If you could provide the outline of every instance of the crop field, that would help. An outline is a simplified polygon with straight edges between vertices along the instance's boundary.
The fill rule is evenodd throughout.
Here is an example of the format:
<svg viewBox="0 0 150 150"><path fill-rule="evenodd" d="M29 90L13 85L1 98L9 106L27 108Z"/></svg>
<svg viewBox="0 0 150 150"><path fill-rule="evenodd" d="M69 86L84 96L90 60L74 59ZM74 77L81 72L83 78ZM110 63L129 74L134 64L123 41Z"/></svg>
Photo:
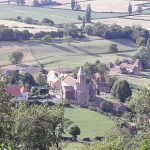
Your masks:
<svg viewBox="0 0 150 150"><path fill-rule="evenodd" d="M142 26L142 27L147 29L150 30L150 15L141 15L143 16L139 15L141 16L134 16L119 18L115 18L103 19L93 20L93 22L99 22L110 25L115 23L116 24L117 24L123 27L126 26L131 26L135 25Z"/></svg>
<svg viewBox="0 0 150 150"><path fill-rule="evenodd" d="M48 18L54 20L55 23L57 24L68 23L75 22L79 22L77 19L77 18L80 14L81 17L85 16L85 12L83 11L75 11L59 9L45 8L41 8L25 6L9 5L5 5L1 4L0 7L0 19L16 18L16 16L20 16L24 18L27 17L31 17L38 20L42 20L44 18ZM106 18L116 17L123 16L124 16L128 13L110 13L112 12L106 13L100 13L94 12L92 13L92 17L93 19Z"/></svg>
<svg viewBox="0 0 150 150"><path fill-rule="evenodd" d="M12 52L16 50L22 50L23 48L25 57L23 61L25 63L39 63L43 65L44 67L48 69L53 68L60 66L68 66L73 67L78 66L88 61L93 62L98 59L102 61L103 62L113 61L117 59L118 58L122 58L131 57L134 53L136 49L136 48L135 44L131 41L126 39L121 39L112 41L106 40L99 38L91 38L86 40L78 41L73 41L70 45L67 43L59 43L45 44L41 42L37 41L31 41L19 43L20 42L0 42L0 64L2 65L6 65L10 63L8 59L8 55ZM109 53L108 45L112 43L117 43L120 53L114 54Z"/></svg>
<svg viewBox="0 0 150 150"><path fill-rule="evenodd" d="M31 33L36 33L40 31L48 32L53 31L57 31L57 28L52 26L37 25L31 25L19 22L7 20L0 20L0 25L4 25L9 27L13 29L16 29L20 31L27 30Z"/></svg>
<svg viewBox="0 0 150 150"><path fill-rule="evenodd" d="M74 122L75 125L79 126L81 133L79 137L80 138L88 137L92 139L96 136L104 136L109 129L115 126L115 123L108 118L103 115L100 114L96 112L91 111L87 109L79 108L67 108L65 111L65 116L70 119L70 120Z"/></svg>
<svg viewBox="0 0 150 150"><path fill-rule="evenodd" d="M80 2L80 0L78 2L80 5L82 10L86 10L87 3L88 4L90 4L93 11L100 12L127 12L128 8L129 1L127 0L93 0L89 1L87 0ZM135 11L136 10L138 5L143 5L143 7L144 9L148 7L149 7L149 5L150 1L148 0L146 1L131 1L131 3L133 7L133 11ZM63 9L70 9L70 4L66 4L70 2L70 0L56 0L56 1L61 3L61 2L65 5L59 6L55 6L55 7ZM111 6L110 4L111 2Z"/></svg>
<svg viewBox="0 0 150 150"><path fill-rule="evenodd" d="M27 64L37 64L37 62L30 51L30 50L27 45L31 42L29 42L26 46L26 43L14 42L0 42L0 66L10 65L8 64L10 64L9 57L9 56L12 52L17 51L23 52L24 56L23 62Z"/></svg>

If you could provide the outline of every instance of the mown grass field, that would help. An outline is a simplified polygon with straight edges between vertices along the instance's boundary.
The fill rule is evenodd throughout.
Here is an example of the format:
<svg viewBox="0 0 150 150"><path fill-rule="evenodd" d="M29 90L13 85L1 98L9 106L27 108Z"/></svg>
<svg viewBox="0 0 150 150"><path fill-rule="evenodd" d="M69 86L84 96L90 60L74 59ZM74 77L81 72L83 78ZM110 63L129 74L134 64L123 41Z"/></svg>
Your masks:
<svg viewBox="0 0 150 150"><path fill-rule="evenodd" d="M89 62L93 62L98 59L102 61L103 62L107 62L116 60L118 58L122 58L131 57L136 49L136 48L135 44L131 41L124 39L115 40L111 41L99 38L93 39L87 39L80 41L73 41L69 46L68 43L59 43L45 44L41 42L37 41L31 41L19 43L20 42L0 42L0 64L3 65L7 65L10 63L8 57L8 55L12 52L17 50L21 51L23 50L25 56L23 62L26 63L32 63L36 61L38 63L42 64L46 69L55 68L59 66L64 67L62 66L67 66L72 67L79 66L83 64L88 61ZM111 54L108 48L108 45L112 43L117 43L120 53L115 54Z"/></svg>
<svg viewBox="0 0 150 150"><path fill-rule="evenodd" d="M115 61L118 58L122 58L131 57L136 49L135 44L130 41L123 39L111 41L102 39L95 39L93 40L82 41L78 41L71 43L69 46L68 43L57 44L45 45L35 45L30 47L32 53L34 57L40 63L46 68L54 68L60 66L68 66L72 67L79 66L87 62L93 62L98 59L103 62ZM110 54L110 52L107 46L111 43L117 43L120 53L116 54Z"/></svg>
<svg viewBox="0 0 150 150"><path fill-rule="evenodd" d="M0 8L0 19L13 18L17 18L15 17L20 16L24 18L27 17L31 17L38 20L42 20L44 18L49 18L53 20L54 20L55 23L60 24L64 23L79 22L77 19L77 18L80 14L81 17L85 16L85 11L75 11L59 9L44 8L40 8L24 6L8 5L2 5L1 3ZM101 13L93 12L92 14L92 18L95 19L104 18L117 17L126 15L128 13L118 13L120 12L112 13L111 12Z"/></svg>
<svg viewBox="0 0 150 150"><path fill-rule="evenodd" d="M103 115L100 114L96 112L91 111L87 109L81 108L67 108L65 111L65 116L74 122L74 124L80 127L81 133L79 137L80 138L88 137L92 139L96 136L104 136L109 129L115 126L115 123L108 118Z"/></svg>
<svg viewBox="0 0 150 150"><path fill-rule="evenodd" d="M71 142L69 143L64 143L62 149L65 150L79 150L86 145L83 144L78 142Z"/></svg>

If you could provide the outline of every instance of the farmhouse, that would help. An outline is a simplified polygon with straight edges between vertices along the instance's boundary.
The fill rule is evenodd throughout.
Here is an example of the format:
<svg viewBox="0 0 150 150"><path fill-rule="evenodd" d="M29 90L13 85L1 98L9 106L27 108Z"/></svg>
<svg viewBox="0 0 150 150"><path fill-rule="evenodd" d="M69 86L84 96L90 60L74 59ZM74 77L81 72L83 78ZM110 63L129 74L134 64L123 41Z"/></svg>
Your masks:
<svg viewBox="0 0 150 150"><path fill-rule="evenodd" d="M12 100L20 101L23 100L27 100L28 98L28 93L27 89L23 86L15 85L10 85L7 89L8 96L9 95L13 97Z"/></svg>
<svg viewBox="0 0 150 150"><path fill-rule="evenodd" d="M107 65L110 71L110 74L116 75L121 74L130 74L139 75L141 72L143 68L142 62L138 59L136 60L123 60L123 63L122 63L118 66L111 63L111 62Z"/></svg>
<svg viewBox="0 0 150 150"><path fill-rule="evenodd" d="M20 74L24 74L27 73L32 75L40 72L42 73L45 71L39 66L25 65L13 65L9 66L3 68L3 73L8 76L12 76L17 70Z"/></svg>
<svg viewBox="0 0 150 150"><path fill-rule="evenodd" d="M98 96L100 93L101 92L105 93L109 93L110 92L110 88L108 84L106 82L105 77L99 74L100 73L96 73L92 76L94 77L92 78L95 82L97 86L97 88L96 86Z"/></svg>
<svg viewBox="0 0 150 150"><path fill-rule="evenodd" d="M93 84L89 83L86 83L86 74L84 71L83 67L80 67L77 77L77 79L74 78L67 74L63 74L57 75L55 71L50 71L47 77L49 85L52 87L55 92L56 96L60 99L64 99L67 102L71 104L85 105L89 105L90 102L94 102L96 98L96 88Z"/></svg>

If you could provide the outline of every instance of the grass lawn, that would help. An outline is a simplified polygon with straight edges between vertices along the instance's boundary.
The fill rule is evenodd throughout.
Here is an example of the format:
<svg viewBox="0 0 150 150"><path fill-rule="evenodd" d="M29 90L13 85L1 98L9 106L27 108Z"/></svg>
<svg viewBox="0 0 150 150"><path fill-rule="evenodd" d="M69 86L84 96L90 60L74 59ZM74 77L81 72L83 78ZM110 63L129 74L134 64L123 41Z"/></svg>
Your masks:
<svg viewBox="0 0 150 150"><path fill-rule="evenodd" d="M140 77L136 76L117 76L121 79L126 80L130 83L135 85L149 89L150 89L150 75L149 77L143 76L138 76Z"/></svg>
<svg viewBox="0 0 150 150"><path fill-rule="evenodd" d="M38 20L42 20L44 18L49 18L53 20L54 20L55 23L59 24L64 23L79 22L77 19L77 18L80 14L81 17L85 16L85 12L83 11L78 11L64 10L60 9L42 8L31 7L25 6L9 5L5 5L1 4L0 7L0 19L11 18L15 18L18 16L27 17L31 17ZM107 13L100 13L94 12L93 11L92 16L93 19L106 18L115 17L124 16L128 13L122 13L116 12L118 13L105 12Z"/></svg>
<svg viewBox="0 0 150 150"><path fill-rule="evenodd" d="M72 142L70 143L65 143L63 144L63 148L61 149L66 150L78 150L86 145L83 144L78 142Z"/></svg>
<svg viewBox="0 0 150 150"><path fill-rule="evenodd" d="M99 113L91 111L87 109L79 108L67 108L65 112L65 116L74 122L75 125L79 126L81 131L81 136L80 134L79 138L89 137L90 138L94 138L96 136L104 136L107 131L115 125L115 123L108 118L103 115L99 114Z"/></svg>

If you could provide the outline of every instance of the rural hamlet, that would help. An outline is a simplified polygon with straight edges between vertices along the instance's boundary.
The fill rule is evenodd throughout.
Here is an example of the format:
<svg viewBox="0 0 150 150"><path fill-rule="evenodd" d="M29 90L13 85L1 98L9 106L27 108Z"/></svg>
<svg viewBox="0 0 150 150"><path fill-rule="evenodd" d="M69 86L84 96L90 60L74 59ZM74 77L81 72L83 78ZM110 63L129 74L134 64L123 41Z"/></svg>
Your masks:
<svg viewBox="0 0 150 150"><path fill-rule="evenodd" d="M0 0L0 150L150 150L150 0L45 0Z"/></svg>

